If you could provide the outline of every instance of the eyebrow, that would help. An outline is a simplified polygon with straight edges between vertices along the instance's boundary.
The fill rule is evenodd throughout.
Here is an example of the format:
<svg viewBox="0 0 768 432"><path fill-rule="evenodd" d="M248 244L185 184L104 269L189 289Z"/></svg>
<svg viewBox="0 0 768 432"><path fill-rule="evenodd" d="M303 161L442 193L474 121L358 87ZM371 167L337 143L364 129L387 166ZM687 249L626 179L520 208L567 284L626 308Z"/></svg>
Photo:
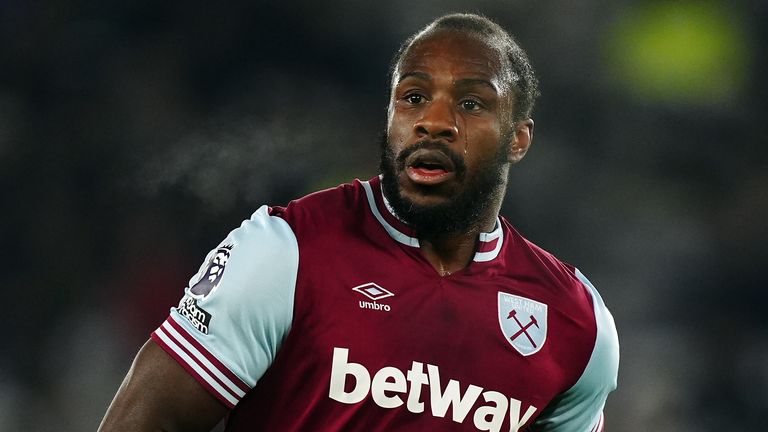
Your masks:
<svg viewBox="0 0 768 432"><path fill-rule="evenodd" d="M499 92L496 86L492 85L494 84L488 80L479 78L463 78L455 81L456 86L467 87L477 85L485 86L497 93ZM402 74L398 80L398 84L407 78L412 77L423 80L427 81L431 81L431 77L428 73L417 71L410 71Z"/></svg>

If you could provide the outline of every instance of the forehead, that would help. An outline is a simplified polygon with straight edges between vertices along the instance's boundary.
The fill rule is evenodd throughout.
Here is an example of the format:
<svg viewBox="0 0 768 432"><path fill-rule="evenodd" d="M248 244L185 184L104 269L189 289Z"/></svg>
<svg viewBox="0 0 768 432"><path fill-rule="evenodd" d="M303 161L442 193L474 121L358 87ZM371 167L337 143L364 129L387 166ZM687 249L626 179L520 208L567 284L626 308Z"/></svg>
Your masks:
<svg viewBox="0 0 768 432"><path fill-rule="evenodd" d="M464 32L449 30L444 30L418 37L407 49L396 69L395 80L401 75L416 71L433 72L447 72L452 74L469 75L494 81L500 85L502 76L502 65L500 52L480 36Z"/></svg>

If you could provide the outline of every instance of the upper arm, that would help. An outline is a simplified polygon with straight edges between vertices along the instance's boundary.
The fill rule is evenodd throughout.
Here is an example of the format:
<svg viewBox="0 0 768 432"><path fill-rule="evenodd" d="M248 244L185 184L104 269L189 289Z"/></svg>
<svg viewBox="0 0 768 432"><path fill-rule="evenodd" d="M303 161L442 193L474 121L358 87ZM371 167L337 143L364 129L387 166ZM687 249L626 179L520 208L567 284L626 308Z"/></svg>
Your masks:
<svg viewBox="0 0 768 432"><path fill-rule="evenodd" d="M116 431L209 431L226 414L226 408L210 394L172 358L150 339L140 350L109 408L99 428L99 432Z"/></svg>
<svg viewBox="0 0 768 432"><path fill-rule="evenodd" d="M130 383L137 371L151 378L168 369L194 383L195 389L205 392L222 406L229 409L233 408L258 381L274 359L292 323L295 286L298 267L298 245L292 230L283 219L269 215L268 207L262 207L248 220L229 234L225 240L208 255L200 270L191 280L178 307L172 309L168 318L152 335L152 342L145 346L153 360L162 359L156 364L144 360L144 353L140 354L124 384ZM172 397L172 393L179 392L176 381L146 379L139 385L148 385L147 389L133 391L134 398L127 400L135 405L186 402L185 398L169 401L161 396ZM116 403L124 390L122 387L116 398ZM197 405L193 405L185 411L196 409ZM171 410L168 415L180 414Z"/></svg>
<svg viewBox="0 0 768 432"><path fill-rule="evenodd" d="M613 318L595 288L580 271L576 270L576 275L588 289L592 297L597 329L594 349L585 370L575 385L557 397L547 407L531 428L532 431L541 432L561 431L566 432L599 432L603 430L603 410L608 394L616 388L619 360L619 349L618 338Z"/></svg>

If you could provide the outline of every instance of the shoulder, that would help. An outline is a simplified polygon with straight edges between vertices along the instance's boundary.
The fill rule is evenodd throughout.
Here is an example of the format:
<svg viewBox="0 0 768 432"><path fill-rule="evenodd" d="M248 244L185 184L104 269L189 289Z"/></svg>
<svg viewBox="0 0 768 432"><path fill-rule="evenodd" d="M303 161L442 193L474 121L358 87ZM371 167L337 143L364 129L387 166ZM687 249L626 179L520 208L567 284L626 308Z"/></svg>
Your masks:
<svg viewBox="0 0 768 432"><path fill-rule="evenodd" d="M582 304L591 311L591 296L587 288L577 275L577 269L573 266L562 261L552 253L537 245L523 236L510 224L503 218L506 238L505 242L504 255L505 263L514 263L514 266L507 266L514 272L524 273L524 277L536 280L543 289L563 298L570 303L576 298L580 299Z"/></svg>
<svg viewBox="0 0 768 432"><path fill-rule="evenodd" d="M366 207L367 198L363 185L358 179L350 183L342 184L336 187L318 191L292 201L285 207L276 207L271 210L271 214L286 221L296 235L300 244L322 233L332 232L334 228L349 226L353 224L362 217L361 213Z"/></svg>
<svg viewBox="0 0 768 432"><path fill-rule="evenodd" d="M538 246L518 233L514 228L505 221L510 238L511 259L520 264L530 268L531 276L549 285L549 289L556 291L559 296L565 295L564 299L572 309L577 304L581 304L587 314L594 317L598 330L613 333L607 337L617 342L615 326L613 319L597 289L587 277L576 267L560 260L553 254Z"/></svg>
<svg viewBox="0 0 768 432"><path fill-rule="evenodd" d="M230 232L222 242L209 253L198 271L190 280L183 299L176 311L203 334L228 335L238 334L246 324L272 320L282 328L287 328L290 324L298 267L298 246L294 233L285 221L270 214L270 207L262 206L237 228ZM229 320L236 317L240 322Z"/></svg>
<svg viewBox="0 0 768 432"><path fill-rule="evenodd" d="M273 297L277 290L285 291L286 297L290 297L295 283L295 277L298 266L298 246L294 232L286 221L272 214L273 209L263 205L237 228L230 232L218 246L209 253L197 274L191 278L187 294L201 304L209 303L211 307L226 306L240 306L260 297Z"/></svg>
<svg viewBox="0 0 768 432"><path fill-rule="evenodd" d="M560 260L551 253L525 239L513 230L516 251L515 259L529 267L528 277L535 279L543 291L542 295L548 299L547 303L558 311L577 330L569 340L573 342L580 340L579 357L576 376L573 385L557 397L542 413L532 430L541 431L577 431L600 430L603 420L602 410L609 393L616 389L619 364L619 340L613 317L595 286L579 269ZM575 349L572 344L568 349Z"/></svg>
<svg viewBox="0 0 768 432"><path fill-rule="evenodd" d="M227 407L234 407L249 389L253 387L274 359L279 348L292 323L294 298L298 267L298 248L294 233L286 221L271 214L272 209L263 205L237 228L230 232L224 240L208 254L199 270L191 279L178 306L172 309L168 318L152 335L153 339L219 400Z"/></svg>
<svg viewBox="0 0 768 432"><path fill-rule="evenodd" d="M616 388L619 362L619 341L614 319L599 293L595 287L580 270L574 268L574 274L588 291L591 296L597 331L592 355L585 371L581 378L579 385L604 387L608 392Z"/></svg>
<svg viewBox="0 0 768 432"><path fill-rule="evenodd" d="M271 262L282 261L294 261L296 255L297 245L295 234L287 222L274 214L274 209L263 205L256 211L237 228L231 231L219 247L210 253L208 258L209 266L216 253L220 253L223 249L227 249L227 268L237 269L237 273L244 273L249 274L254 271L261 270ZM235 276L233 271L228 271L222 278L226 277L230 280ZM206 280L206 274L197 274L201 282ZM197 286L191 285L193 293Z"/></svg>
<svg viewBox="0 0 768 432"><path fill-rule="evenodd" d="M249 219L244 220L241 225L230 233L224 243L228 241L247 245L254 248L257 244L263 244L264 241L289 243L294 240L290 227L283 219L279 217L277 208L262 206L251 215Z"/></svg>
<svg viewBox="0 0 768 432"><path fill-rule="evenodd" d="M613 317L595 286L579 269L562 261L549 252L526 239L507 223L510 239L507 260L515 263L517 268L525 268L525 277L534 280L542 290L541 295L548 300L547 303L557 308L560 312L569 317L569 321L580 324L582 328L589 329L589 338L594 341L592 351L578 387L597 383L615 389L619 355L619 348L617 332Z"/></svg>
<svg viewBox="0 0 768 432"><path fill-rule="evenodd" d="M616 389L619 364L619 342L614 320L594 286L578 269L574 269L574 273L588 291L592 299L596 327L596 331L593 348L586 366L575 384L557 397L545 409L535 423L532 429L538 432L573 431L603 431L603 411L608 395Z"/></svg>

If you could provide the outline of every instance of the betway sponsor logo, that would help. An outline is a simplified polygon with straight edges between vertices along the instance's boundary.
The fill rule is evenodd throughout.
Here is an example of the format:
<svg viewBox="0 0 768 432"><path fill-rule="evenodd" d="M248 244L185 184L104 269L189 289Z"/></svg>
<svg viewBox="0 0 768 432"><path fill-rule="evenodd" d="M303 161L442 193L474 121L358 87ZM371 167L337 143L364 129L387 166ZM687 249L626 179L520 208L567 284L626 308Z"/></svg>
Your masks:
<svg viewBox="0 0 768 432"><path fill-rule="evenodd" d="M475 409L472 418L475 427L482 431L500 432L505 419L509 414L510 432L518 432L538 409L530 405L521 417L522 402L495 391L485 391L481 386L469 385L464 393L461 392L462 384L458 381L450 379L444 388L441 382L439 367L428 364L424 373L424 364L413 361L410 369L405 373L396 367L385 367L376 372L372 378L367 368L361 364L349 362L349 349L335 347L333 353L329 397L341 403L354 404L362 401L369 393L376 404L383 408L397 408L404 404L411 413L424 413L426 404L422 401L422 389L428 387L431 414L436 417L445 417L449 408L452 408L452 421L463 424L480 397L485 403ZM347 376L354 377L354 387L348 391L345 387Z"/></svg>

